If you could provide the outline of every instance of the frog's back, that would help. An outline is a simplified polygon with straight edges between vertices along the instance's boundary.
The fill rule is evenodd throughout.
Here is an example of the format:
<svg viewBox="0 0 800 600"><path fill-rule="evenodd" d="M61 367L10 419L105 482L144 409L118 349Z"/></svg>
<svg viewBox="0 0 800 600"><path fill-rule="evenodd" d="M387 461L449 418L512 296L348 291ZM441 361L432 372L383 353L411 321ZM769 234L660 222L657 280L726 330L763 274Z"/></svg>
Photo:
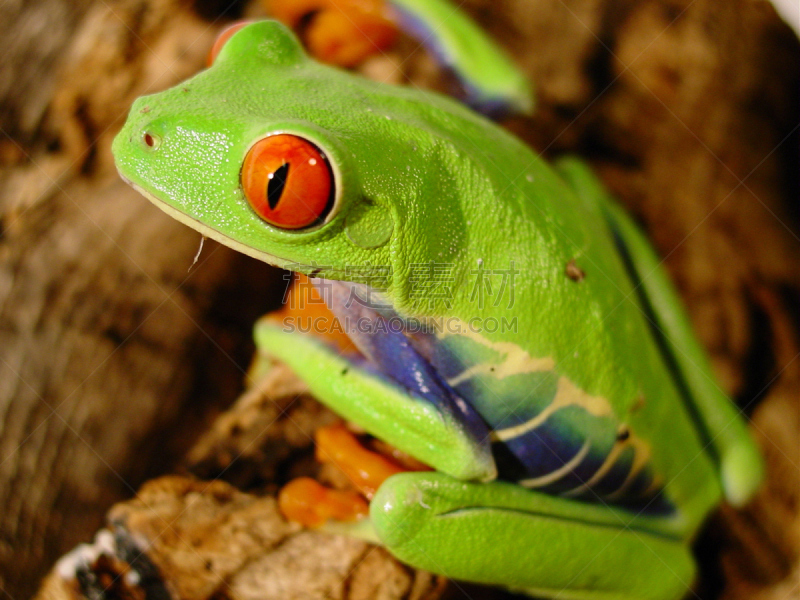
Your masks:
<svg viewBox="0 0 800 600"><path fill-rule="evenodd" d="M450 155L461 189L480 190L477 196L463 195L459 209L471 233L453 259L452 308L443 307L440 316L456 316L463 322L459 332L440 330L431 359L457 393L474 405L493 429L498 457L502 458L506 476L532 489L663 513L677 506L690 506L693 514L704 514L719 501L720 488L714 463L703 449L707 443L689 408L688 391L676 377L669 345L643 301L638 284L608 222L603 199L580 197L537 156L514 140L486 140L479 149L477 139L454 135ZM449 136L449 127L437 132L441 140Z"/></svg>

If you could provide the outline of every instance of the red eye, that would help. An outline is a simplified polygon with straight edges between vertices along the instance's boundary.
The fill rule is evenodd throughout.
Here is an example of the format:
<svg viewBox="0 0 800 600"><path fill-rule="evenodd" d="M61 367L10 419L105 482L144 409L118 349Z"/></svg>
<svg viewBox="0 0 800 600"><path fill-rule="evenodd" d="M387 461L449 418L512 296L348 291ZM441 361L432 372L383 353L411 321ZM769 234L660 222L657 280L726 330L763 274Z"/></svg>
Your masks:
<svg viewBox="0 0 800 600"><path fill-rule="evenodd" d="M225 44L234 34L253 21L240 21L229 26L221 31L214 43L207 58L207 67L210 67Z"/></svg>
<svg viewBox="0 0 800 600"><path fill-rule="evenodd" d="M261 139L247 153L241 171L241 184L245 195L251 206L260 217L271 224L284 229L301 229L321 222L330 211L333 204L333 177L327 160L314 145L302 138L288 134L278 134Z"/></svg>

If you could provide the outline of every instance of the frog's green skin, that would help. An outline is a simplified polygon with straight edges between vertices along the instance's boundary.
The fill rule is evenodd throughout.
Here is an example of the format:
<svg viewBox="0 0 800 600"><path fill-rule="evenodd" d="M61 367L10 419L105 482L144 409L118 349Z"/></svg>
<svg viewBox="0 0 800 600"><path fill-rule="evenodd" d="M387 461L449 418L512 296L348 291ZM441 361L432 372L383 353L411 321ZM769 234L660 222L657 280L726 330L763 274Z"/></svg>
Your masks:
<svg viewBox="0 0 800 600"><path fill-rule="evenodd" d="M681 598L691 586L694 570L688 546L700 523L723 497L738 506L747 500L759 482L761 463L742 420L714 382L678 302L646 241L580 163L566 160L554 171L514 137L447 98L410 89L377 84L310 61L288 30L270 21L242 28L224 47L213 66L178 87L137 100L113 148L120 173L159 207L208 236L259 259L317 277L370 285L375 279L352 267L387 265L392 271L380 298L391 306L381 312L409 320L443 316L459 324L516 319L516 330L449 330L410 336L362 336L356 340L371 360L366 363L340 355L313 336L287 333L276 325L259 324L256 336L261 351L285 361L303 377L318 397L346 418L433 466L437 473L405 473L388 478L371 504L371 525L380 541L407 563L456 578L491 583L558 598ZM239 170L248 148L263 136L286 131L312 140L329 158L337 187L336 205L324 224L308 230L283 231L264 222L251 210L240 188ZM424 395L437 380L442 396L454 391L469 401L506 445L522 438L551 470L522 478L524 485L494 479L498 470L488 441L458 411ZM412 283L414 265L448 264L449 302L420 302ZM507 272L512 261L516 274L513 305L507 294L496 307L493 296L481 304L472 295L478 268ZM424 382L400 385L404 377Z"/></svg>

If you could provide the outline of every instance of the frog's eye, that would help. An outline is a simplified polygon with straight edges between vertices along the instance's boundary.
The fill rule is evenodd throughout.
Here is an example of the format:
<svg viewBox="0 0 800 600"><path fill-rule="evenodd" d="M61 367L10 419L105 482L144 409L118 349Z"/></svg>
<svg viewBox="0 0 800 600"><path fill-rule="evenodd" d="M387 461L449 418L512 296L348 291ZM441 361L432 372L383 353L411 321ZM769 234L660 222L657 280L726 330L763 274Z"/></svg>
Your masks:
<svg viewBox="0 0 800 600"><path fill-rule="evenodd" d="M285 229L300 229L320 223L330 213L335 195L332 172L327 160L316 146L303 138L289 134L277 134L259 140L248 151L241 169L241 184L245 195L251 206L260 217L274 226Z"/></svg>
<svg viewBox="0 0 800 600"><path fill-rule="evenodd" d="M237 32L253 21L244 20L233 24L221 31L214 43L207 58L206 66L209 67L213 64L217 56L227 41Z"/></svg>

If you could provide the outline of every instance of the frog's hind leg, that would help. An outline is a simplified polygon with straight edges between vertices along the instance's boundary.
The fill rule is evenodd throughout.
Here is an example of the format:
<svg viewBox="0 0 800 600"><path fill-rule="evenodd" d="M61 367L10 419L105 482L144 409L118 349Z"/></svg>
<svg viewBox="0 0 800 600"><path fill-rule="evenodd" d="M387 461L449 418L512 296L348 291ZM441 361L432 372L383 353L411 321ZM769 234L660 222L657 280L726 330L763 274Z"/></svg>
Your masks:
<svg viewBox="0 0 800 600"><path fill-rule="evenodd" d="M500 585L539 596L581 600L674 600L687 594L693 581L695 569L689 550L666 518L643 517L601 506L530 491L504 481L485 484L464 483L440 473L404 473L390 477L381 487L370 506L371 522L383 544L400 559L412 565L458 579Z"/></svg>
<svg viewBox="0 0 800 600"><path fill-rule="evenodd" d="M609 195L587 165L574 158L562 159L556 166L561 174L582 197L595 197L604 206L610 226L628 266L635 285L642 293L643 304L649 307L655 328L661 334L664 344L687 392L688 406L718 463L726 498L733 506L740 506L750 498L760 484L763 474L762 460L744 421L733 404L716 383L705 353L696 339L688 318L674 289L660 265L660 260L641 231Z"/></svg>

